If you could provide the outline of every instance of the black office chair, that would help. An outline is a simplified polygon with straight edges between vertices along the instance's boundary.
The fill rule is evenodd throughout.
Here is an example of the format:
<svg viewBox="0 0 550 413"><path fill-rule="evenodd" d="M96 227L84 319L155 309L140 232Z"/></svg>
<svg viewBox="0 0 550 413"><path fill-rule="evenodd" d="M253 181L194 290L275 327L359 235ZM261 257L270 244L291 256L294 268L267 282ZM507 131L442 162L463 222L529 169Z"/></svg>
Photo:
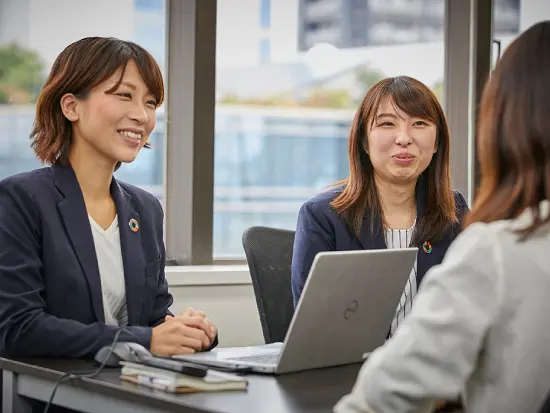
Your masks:
<svg viewBox="0 0 550 413"><path fill-rule="evenodd" d="M291 265L294 237L294 231L258 226L247 229L243 234L242 241L250 272L265 343L283 342L294 313L294 309L291 288Z"/></svg>

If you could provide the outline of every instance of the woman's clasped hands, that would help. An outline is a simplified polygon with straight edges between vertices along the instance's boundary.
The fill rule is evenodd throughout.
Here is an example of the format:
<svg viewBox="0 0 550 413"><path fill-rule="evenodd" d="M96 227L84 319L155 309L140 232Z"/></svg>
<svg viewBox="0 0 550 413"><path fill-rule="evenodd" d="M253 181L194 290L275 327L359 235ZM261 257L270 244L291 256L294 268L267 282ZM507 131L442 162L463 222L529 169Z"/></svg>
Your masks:
<svg viewBox="0 0 550 413"><path fill-rule="evenodd" d="M198 311L191 308L187 308L178 316L167 315L163 323L153 328L150 347L152 353L159 356L166 356L190 354L208 349L214 341L217 335L217 329L207 317L203 311Z"/></svg>

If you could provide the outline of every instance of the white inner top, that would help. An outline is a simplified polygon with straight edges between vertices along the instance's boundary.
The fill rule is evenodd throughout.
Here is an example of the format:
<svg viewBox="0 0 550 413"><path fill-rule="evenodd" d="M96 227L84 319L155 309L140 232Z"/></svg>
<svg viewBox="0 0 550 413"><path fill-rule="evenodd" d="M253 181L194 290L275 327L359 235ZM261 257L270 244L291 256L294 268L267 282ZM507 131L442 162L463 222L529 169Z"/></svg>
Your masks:
<svg viewBox="0 0 550 413"><path fill-rule="evenodd" d="M108 229L104 230L91 216L89 216L99 269L105 320L108 325L124 326L128 324L128 317L126 303L125 281L118 221L117 215Z"/></svg>

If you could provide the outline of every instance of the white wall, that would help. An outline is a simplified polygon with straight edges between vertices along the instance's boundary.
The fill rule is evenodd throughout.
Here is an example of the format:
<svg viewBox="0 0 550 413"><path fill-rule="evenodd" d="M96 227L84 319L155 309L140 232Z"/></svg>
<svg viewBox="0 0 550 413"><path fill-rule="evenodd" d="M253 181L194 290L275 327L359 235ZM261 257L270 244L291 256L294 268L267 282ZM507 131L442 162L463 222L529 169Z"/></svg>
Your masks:
<svg viewBox="0 0 550 413"><path fill-rule="evenodd" d="M220 347L246 346L264 344L258 313L247 266L222 267L210 266L202 267L169 267L166 271L166 276L170 287L170 291L174 298L174 304L171 310L175 313L180 313L187 306L205 311L207 315L219 329Z"/></svg>

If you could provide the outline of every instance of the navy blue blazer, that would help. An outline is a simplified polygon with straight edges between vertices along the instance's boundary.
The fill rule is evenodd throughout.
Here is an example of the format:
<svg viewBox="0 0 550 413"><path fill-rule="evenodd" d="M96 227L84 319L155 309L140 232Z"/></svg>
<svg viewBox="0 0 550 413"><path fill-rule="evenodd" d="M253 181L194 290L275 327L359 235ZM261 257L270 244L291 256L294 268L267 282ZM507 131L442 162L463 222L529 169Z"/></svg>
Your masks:
<svg viewBox="0 0 550 413"><path fill-rule="evenodd" d="M52 166L13 176L0 182L0 356L9 357L85 357L92 356L103 346L110 344L119 328L105 324L99 271L91 229L82 193L74 172L70 167ZM163 212L159 201L152 195L138 188L113 179L111 189L118 215L125 280L129 333L121 333L119 340L136 342L149 349L152 327L163 322L173 301L169 293L164 271L165 257L163 238ZM128 223L133 217L139 224L138 232L132 232Z"/></svg>
<svg viewBox="0 0 550 413"><path fill-rule="evenodd" d="M314 259L317 253L324 251L339 251L373 249L384 249L386 246L383 234L379 231L372 233L368 216L364 221L359 238L351 231L329 204L343 189L342 185L317 195L302 206L299 212L294 243L291 272L292 293L295 307L297 305ZM419 286L425 274L432 266L440 264L449 246L460 232L463 218L465 214L469 209L464 198L458 191L454 194L459 222L448 229L440 241L432 244L432 253L426 253L419 247L417 262L417 284ZM420 194L421 191L417 191L416 201L417 205L417 217L421 217L425 208L423 198Z"/></svg>

